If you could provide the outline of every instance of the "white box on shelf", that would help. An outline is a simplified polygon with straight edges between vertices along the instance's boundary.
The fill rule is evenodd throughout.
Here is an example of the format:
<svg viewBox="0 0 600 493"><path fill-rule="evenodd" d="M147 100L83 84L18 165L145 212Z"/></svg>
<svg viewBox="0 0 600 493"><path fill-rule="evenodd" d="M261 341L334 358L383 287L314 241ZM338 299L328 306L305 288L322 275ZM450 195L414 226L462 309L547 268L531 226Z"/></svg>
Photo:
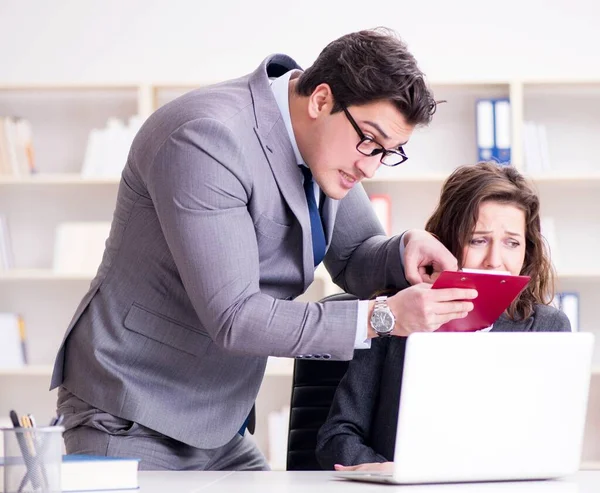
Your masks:
<svg viewBox="0 0 600 493"><path fill-rule="evenodd" d="M53 269L56 274L85 274L94 275L99 267L104 251L105 243L110 231L110 222L66 222L58 225L56 230L53 265Z"/></svg>

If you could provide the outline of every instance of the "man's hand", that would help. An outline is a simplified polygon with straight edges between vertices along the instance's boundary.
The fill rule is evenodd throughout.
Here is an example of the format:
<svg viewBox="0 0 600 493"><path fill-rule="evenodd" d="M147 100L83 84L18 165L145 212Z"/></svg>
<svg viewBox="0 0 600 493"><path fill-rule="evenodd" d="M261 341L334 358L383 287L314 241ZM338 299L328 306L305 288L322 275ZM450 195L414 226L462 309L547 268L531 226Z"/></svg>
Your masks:
<svg viewBox="0 0 600 493"><path fill-rule="evenodd" d="M383 463L366 463L353 466L344 466L339 464L335 464L334 467L336 471L372 471L393 472L393 462L385 462Z"/></svg>
<svg viewBox="0 0 600 493"><path fill-rule="evenodd" d="M472 289L451 288L441 289L431 289L431 284L421 283L403 290L386 300L397 321L392 335L407 336L414 332L432 332L448 321L459 318L464 318L473 308L473 303L469 301L477 296L477 291Z"/></svg>
<svg viewBox="0 0 600 493"><path fill-rule="evenodd" d="M409 230L404 235L403 240L405 244L404 259L404 266L406 278L412 285L424 282L431 283L436 279L443 270L449 270L456 271L458 267L457 259L449 252L443 244L429 233L421 230ZM432 269L431 273L427 272Z"/></svg>

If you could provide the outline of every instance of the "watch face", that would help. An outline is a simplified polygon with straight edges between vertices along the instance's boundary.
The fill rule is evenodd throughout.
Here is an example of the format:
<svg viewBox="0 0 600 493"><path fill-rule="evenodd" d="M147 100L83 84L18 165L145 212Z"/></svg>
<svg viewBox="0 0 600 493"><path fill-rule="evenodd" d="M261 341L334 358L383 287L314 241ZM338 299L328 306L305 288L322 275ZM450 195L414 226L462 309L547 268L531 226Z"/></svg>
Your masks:
<svg viewBox="0 0 600 493"><path fill-rule="evenodd" d="M393 318L389 312L385 310L375 310L372 316L372 325L374 329L379 333L386 333L392 331L394 326L394 322Z"/></svg>

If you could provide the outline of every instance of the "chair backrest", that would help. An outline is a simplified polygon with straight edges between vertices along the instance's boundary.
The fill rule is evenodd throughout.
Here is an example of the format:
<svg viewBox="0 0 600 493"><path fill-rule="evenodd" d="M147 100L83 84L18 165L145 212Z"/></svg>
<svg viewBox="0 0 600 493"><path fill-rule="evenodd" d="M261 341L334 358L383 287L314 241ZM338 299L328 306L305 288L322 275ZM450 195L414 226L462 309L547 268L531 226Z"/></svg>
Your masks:
<svg viewBox="0 0 600 493"><path fill-rule="evenodd" d="M316 441L318 431L326 419L337 387L347 369L349 362L345 361L317 360L309 359L295 359L291 398L287 456L287 470L321 470L315 456ZM341 293L324 298L323 302L338 300L353 300L358 298L345 293Z"/></svg>

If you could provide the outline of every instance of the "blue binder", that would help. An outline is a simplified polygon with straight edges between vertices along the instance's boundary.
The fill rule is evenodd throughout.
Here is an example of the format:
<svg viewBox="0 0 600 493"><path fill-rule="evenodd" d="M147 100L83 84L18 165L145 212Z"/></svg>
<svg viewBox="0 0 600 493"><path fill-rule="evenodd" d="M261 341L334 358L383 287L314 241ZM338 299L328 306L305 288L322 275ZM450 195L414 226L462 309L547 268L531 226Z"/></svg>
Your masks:
<svg viewBox="0 0 600 493"><path fill-rule="evenodd" d="M479 161L494 161L500 164L505 165L510 164L511 160L511 129L510 102L508 98L488 98L486 99L478 99L476 103L476 134Z"/></svg>

